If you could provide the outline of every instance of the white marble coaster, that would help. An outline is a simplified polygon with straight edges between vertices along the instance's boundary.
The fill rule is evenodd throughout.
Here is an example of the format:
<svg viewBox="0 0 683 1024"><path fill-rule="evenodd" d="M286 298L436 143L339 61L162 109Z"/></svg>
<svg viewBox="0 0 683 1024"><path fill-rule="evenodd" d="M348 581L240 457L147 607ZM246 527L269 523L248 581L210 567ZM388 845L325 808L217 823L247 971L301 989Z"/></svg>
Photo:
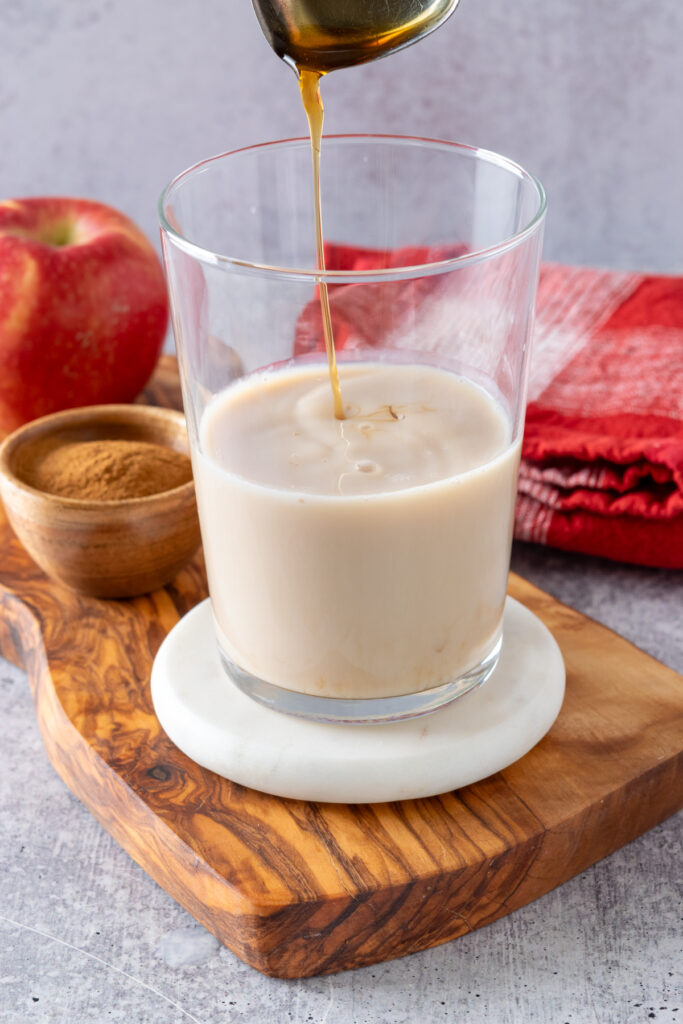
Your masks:
<svg viewBox="0 0 683 1024"><path fill-rule="evenodd" d="M434 713L407 721L376 725L330 725L287 716L256 703L231 683L220 663L208 599L189 612L166 637L155 659L151 680L153 704L160 723L173 742L195 762L235 782L278 796L313 801L352 803L382 802L431 796L465 786L501 770L529 751L547 733L559 712L564 694L565 670L560 650L547 628L524 606L508 597L505 610L503 647L499 662L487 683Z"/></svg>

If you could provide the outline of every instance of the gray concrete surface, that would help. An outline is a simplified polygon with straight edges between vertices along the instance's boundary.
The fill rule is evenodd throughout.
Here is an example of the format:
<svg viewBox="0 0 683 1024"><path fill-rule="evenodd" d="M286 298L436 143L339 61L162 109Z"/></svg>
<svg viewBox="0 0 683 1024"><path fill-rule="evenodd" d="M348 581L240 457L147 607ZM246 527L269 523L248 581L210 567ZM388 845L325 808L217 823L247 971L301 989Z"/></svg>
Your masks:
<svg viewBox="0 0 683 1024"><path fill-rule="evenodd" d="M421 1024L462 1021L475 1024L670 1024L683 1020L683 928L681 923L683 815L678 815L543 898L487 928L449 944L401 960L330 977L293 982L268 979L249 968L218 943L135 865L60 781L47 761L36 727L28 686L23 673L0 661L0 713L3 724L0 769L0 1024L139 1024L294 1022L300 1024ZM512 567L554 595L602 621L678 670L683 670L683 591L680 574L628 567L517 544Z"/></svg>

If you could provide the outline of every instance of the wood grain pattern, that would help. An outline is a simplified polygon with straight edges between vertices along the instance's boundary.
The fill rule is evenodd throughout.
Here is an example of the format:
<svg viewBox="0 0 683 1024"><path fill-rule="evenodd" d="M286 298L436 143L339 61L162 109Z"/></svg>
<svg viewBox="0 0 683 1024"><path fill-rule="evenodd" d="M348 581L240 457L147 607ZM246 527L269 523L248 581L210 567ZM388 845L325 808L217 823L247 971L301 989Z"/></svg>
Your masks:
<svg viewBox="0 0 683 1024"><path fill-rule="evenodd" d="M153 714L148 683L153 658L166 632L207 593L201 555L165 589L130 601L103 601L81 597L45 577L29 559L3 518L0 522L0 652L28 669L39 726L49 757L62 778L121 845L162 886L243 960L269 975L299 977L370 964L448 941L526 904L674 813L683 803L683 694L679 676L614 634L513 576L509 589L550 627L563 650L568 672L567 698L559 719L548 736L518 763L481 783L436 798L392 804L345 806L282 800L233 784L195 765L169 742ZM153 398L161 404L178 404L175 361L164 359L154 379Z"/></svg>

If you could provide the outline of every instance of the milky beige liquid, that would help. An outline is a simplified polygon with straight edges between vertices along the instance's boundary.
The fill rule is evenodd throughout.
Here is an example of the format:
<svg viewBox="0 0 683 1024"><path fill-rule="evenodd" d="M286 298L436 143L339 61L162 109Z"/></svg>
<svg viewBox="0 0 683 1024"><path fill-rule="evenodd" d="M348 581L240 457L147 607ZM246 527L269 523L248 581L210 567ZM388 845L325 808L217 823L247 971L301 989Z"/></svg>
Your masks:
<svg viewBox="0 0 683 1024"><path fill-rule="evenodd" d="M246 378L216 397L203 414L194 468L212 602L221 647L228 660L257 677L289 689L325 697L382 697L420 691L451 681L481 662L499 639L507 576L519 446L511 444L508 423L501 409L481 389L447 372L427 366L347 363L340 368L348 417L341 422L330 416L329 377L320 364Z"/></svg>

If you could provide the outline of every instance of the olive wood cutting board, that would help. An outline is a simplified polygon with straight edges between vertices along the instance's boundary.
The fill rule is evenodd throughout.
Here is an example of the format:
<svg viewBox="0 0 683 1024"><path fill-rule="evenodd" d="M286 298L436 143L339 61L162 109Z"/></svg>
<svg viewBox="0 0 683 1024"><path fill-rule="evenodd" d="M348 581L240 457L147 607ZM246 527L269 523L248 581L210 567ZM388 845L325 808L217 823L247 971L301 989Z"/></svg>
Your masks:
<svg viewBox="0 0 683 1024"><path fill-rule="evenodd" d="M184 613L207 595L201 555L165 589L130 601L103 601L78 596L48 578L31 562L0 513L0 652L28 670L38 722L48 755L59 775L124 849L171 895L243 960L268 975L302 977L370 964L449 941L525 905L660 822L683 805L683 689L680 676L613 633L516 577L511 577L509 592L545 621L560 645L568 670L565 705L550 733L527 755L507 769L475 785L434 798L379 805L310 804L272 797L234 784L194 764L167 739L153 713L149 684L152 661L163 638ZM145 397L160 404L179 404L176 361L165 356Z"/></svg>

